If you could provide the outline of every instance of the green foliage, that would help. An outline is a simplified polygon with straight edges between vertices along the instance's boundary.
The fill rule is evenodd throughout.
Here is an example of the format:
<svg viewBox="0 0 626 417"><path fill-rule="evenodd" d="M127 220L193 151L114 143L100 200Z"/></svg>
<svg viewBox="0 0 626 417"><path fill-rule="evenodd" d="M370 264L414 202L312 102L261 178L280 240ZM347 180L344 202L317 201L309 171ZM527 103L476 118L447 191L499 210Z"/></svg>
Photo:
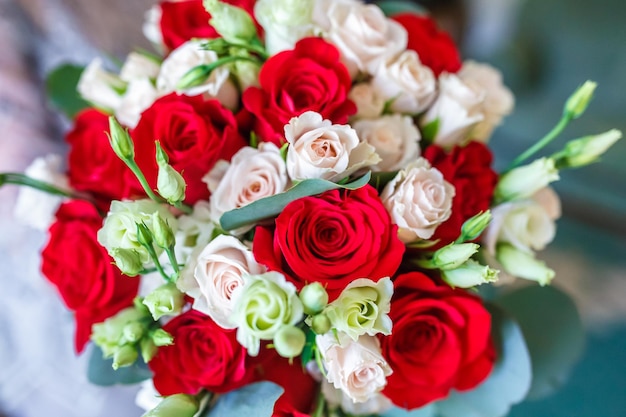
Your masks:
<svg viewBox="0 0 626 417"><path fill-rule="evenodd" d="M152 373L148 368L143 361L139 360L132 365L127 367L122 367L115 371L112 366L114 359L103 359L103 354L101 349L94 345L88 363L87 376L89 381L94 384L101 386L124 385L136 384L152 377Z"/></svg>
<svg viewBox="0 0 626 417"><path fill-rule="evenodd" d="M77 91L77 84L85 67L69 64L64 64L53 70L48 76L46 82L46 92L52 105L71 119L75 117L77 113L84 109L89 107L89 103L82 99Z"/></svg>
<svg viewBox="0 0 626 417"><path fill-rule="evenodd" d="M200 413L199 417L221 417L225 416L234 417L272 417L275 401L282 395L283 389L274 383L266 381L245 386L242 388L228 393L219 397L214 407L205 411Z"/></svg>
<svg viewBox="0 0 626 417"><path fill-rule="evenodd" d="M405 13L422 14L426 14L426 10L422 7L412 1L404 0L385 0L377 2L378 5L387 16L393 16L394 14Z"/></svg>

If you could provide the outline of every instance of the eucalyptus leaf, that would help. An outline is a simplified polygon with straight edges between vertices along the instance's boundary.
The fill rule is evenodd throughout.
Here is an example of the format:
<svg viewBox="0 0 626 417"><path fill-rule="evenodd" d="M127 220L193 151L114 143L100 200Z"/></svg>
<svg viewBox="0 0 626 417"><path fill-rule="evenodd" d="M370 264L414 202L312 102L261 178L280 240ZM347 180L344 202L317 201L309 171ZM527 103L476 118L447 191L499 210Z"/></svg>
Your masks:
<svg viewBox="0 0 626 417"><path fill-rule="evenodd" d="M84 67L71 64L64 64L53 70L48 76L46 82L46 92L49 99L53 106L64 113L68 118L73 119L77 113L84 109L89 107L89 103L82 99L77 91L77 86Z"/></svg>
<svg viewBox="0 0 626 417"><path fill-rule="evenodd" d="M271 382L264 381L246 386L242 388L228 393L219 397L216 403L213 407L202 412L198 417L221 417L225 416L234 417L271 417L273 414L274 405L277 400L283 393L283 388Z"/></svg>
<svg viewBox="0 0 626 417"><path fill-rule="evenodd" d="M333 182L321 179L307 179L300 182L285 192L258 200L243 207L229 211L223 214L219 221L223 230L231 230L266 219L273 217L281 213L284 208L290 203L301 198L320 194L324 192L339 188L353 190L363 187L368 183L371 177L371 173L369 171L367 174L356 180L350 183L341 185Z"/></svg>
<svg viewBox="0 0 626 417"><path fill-rule="evenodd" d="M569 296L553 286L541 287L533 285L518 290L505 295L496 300L498 304L507 310L519 323L527 343L532 363L533 380L528 399L534 399L541 398L551 394L558 388L565 383L574 365L583 353L585 342L585 335L580 316L574 303Z"/></svg>
<svg viewBox="0 0 626 417"><path fill-rule="evenodd" d="M377 4L387 16L392 16L396 14L403 13L425 14L427 13L426 9L420 6L412 1L404 0L388 0L386 1L379 1Z"/></svg>
<svg viewBox="0 0 626 417"><path fill-rule="evenodd" d="M152 374L145 363L140 359L132 365L128 367L123 367L116 370L112 369L113 359L103 359L103 353L99 347L93 346L88 362L87 376L89 381L94 384L101 386L124 385L135 384L148 379L152 377Z"/></svg>
<svg viewBox="0 0 626 417"><path fill-rule="evenodd" d="M436 409L434 403L420 408L410 411L395 407L394 407L384 413L379 416L381 417L436 417Z"/></svg>
<svg viewBox="0 0 626 417"><path fill-rule="evenodd" d="M514 320L499 307L493 306L489 307L492 316L492 336L497 348L498 359L490 376L482 383L474 389L464 392L455 391L446 399L436 403L438 415L442 417L502 417L508 414L512 406L522 401L528 393L532 379L530 358L521 329Z"/></svg>

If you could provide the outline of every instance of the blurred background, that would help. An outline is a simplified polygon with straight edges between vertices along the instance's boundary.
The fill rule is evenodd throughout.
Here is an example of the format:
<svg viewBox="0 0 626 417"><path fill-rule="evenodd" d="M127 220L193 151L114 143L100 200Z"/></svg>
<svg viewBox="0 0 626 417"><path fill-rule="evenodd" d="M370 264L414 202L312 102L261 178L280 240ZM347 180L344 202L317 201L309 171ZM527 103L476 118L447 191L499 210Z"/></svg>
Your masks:
<svg viewBox="0 0 626 417"><path fill-rule="evenodd" d="M416 2L431 10L441 25L459 41L465 57L491 63L502 70L505 82L516 95L516 108L491 141L500 169L554 126L560 115L564 100L580 84L589 78L599 82L596 96L583 118L572 123L562 139L597 133L616 128L626 131L626 3L618 0L425 0ZM558 272L554 283L574 297L580 309L587 333L586 351L562 390L548 398L514 407L510 417L624 417L626 409L626 249L626 141L620 141L600 163L579 171L564 172L555 187L563 199L564 217L559 221L556 241L539 256ZM0 417L72 417L137 416L142 413L132 404L136 388L97 388L88 383L85 376L87 354L76 359L72 346L73 321L52 289L39 275L39 248L45 244L46 235L15 223L11 218L16 192L12 186L0 189L0 292L3 306L0 315ZM107 55L122 58L134 47L150 47L140 31L144 13L154 0L0 0L0 171L23 171L36 156L65 152L62 136L68 124L49 109L42 91L44 75L61 62L85 64L96 56Z"/></svg>

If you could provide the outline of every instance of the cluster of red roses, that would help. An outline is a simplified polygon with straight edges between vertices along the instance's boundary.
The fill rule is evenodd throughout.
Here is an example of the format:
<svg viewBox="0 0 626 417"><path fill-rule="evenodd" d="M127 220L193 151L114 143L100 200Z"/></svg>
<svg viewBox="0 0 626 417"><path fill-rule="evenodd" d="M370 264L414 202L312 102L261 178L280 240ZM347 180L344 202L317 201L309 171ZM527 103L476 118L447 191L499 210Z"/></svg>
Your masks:
<svg viewBox="0 0 626 417"><path fill-rule="evenodd" d="M403 263L411 253L397 237L397 231L375 188L369 185L354 191L333 191L291 202L270 225L256 226L253 245L255 259L270 270L279 271L299 289L309 282L321 282L327 289L332 302L353 279L393 277L394 287L390 316L393 323L393 334L379 337L383 355L393 370L383 394L398 406L415 408L447 395L452 388L462 390L474 387L489 374L496 356L490 337L490 316L479 298L463 290L453 289ZM152 188L156 188L155 138L159 139L174 169L181 172L187 185L186 204L210 199L210 192L201 179L219 159L229 160L247 141L253 131L260 140L282 145L284 124L306 111L315 111L334 123L346 123L357 107L348 97L352 82L335 46L320 38L305 38L296 44L295 49L279 53L265 61L259 76L259 85L242 92L240 112L234 114L214 99L173 94L158 99L142 115L138 124L130 133L135 145L136 160ZM91 195L96 205L76 200L64 203L58 211L43 253L42 272L58 289L67 306L76 313L76 350L81 351L90 338L92 324L99 323L131 304L138 291L138 280L123 276L95 237L111 200L134 199L145 195L138 181L114 153L107 138L108 116L93 108L80 113L67 137L69 152L68 178L73 189ZM254 359L237 342L234 330L224 330L203 314L191 309L168 322L163 328L174 336L175 344L161 348L150 363L156 387L161 394L196 393L202 389L223 393L256 380L272 380L286 389L276 408L276 415L301 416L310 411L316 383L297 363L293 365L266 348ZM457 239L464 221L489 208L497 178L489 149L482 143L472 142L446 150L436 145L428 145L421 154L455 187L451 217L438 228L432 240L439 240L438 248ZM458 71L462 64L453 42L426 17L403 15L395 18L409 33L409 48L418 51L421 61L436 73ZM162 3L160 24L164 44L170 51L192 38L217 38L200 0ZM254 0L228 1L252 12Z"/></svg>

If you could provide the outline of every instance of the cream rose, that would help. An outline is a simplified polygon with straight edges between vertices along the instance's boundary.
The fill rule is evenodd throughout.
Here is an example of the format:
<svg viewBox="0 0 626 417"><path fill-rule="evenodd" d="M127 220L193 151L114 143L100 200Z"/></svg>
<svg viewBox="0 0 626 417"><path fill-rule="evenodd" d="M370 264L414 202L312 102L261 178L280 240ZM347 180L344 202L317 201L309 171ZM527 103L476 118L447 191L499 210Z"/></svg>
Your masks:
<svg viewBox="0 0 626 417"><path fill-rule="evenodd" d="M162 11L160 6L156 5L149 8L146 12L144 16L144 21L142 27L142 31L147 40L154 44L161 52L164 48L163 41L163 36L161 32L160 26L160 22L162 15Z"/></svg>
<svg viewBox="0 0 626 417"><path fill-rule="evenodd" d="M340 1L332 0L316 0L313 12L313 23L320 28L325 39L332 43L339 49L344 63L353 78L359 73L373 74L379 65L388 59L394 57L406 48L408 39L407 31L399 23L387 18L379 7L374 5L367 5L357 1L345 0Z"/></svg>
<svg viewBox="0 0 626 417"><path fill-rule="evenodd" d="M483 142L487 142L493 131L500 123L503 118L512 112L514 105L514 97L511 91L502 83L502 74L496 69L487 64L483 64L472 61L466 61L457 75L467 84L473 85L473 89L478 92L481 88L485 93L485 98L482 105L482 111L484 115L484 119L474 127L471 134L471 139Z"/></svg>
<svg viewBox="0 0 626 417"><path fill-rule="evenodd" d="M211 206L211 217L217 223L225 212L242 207L262 198L271 196L282 192L287 188L288 180L286 166L278 148L273 143L261 143L258 149L247 147L242 148L233 156L227 169L223 171L224 166L220 164L217 169L222 174L218 184L213 190L210 202ZM211 183L218 174L212 171L205 179Z"/></svg>
<svg viewBox="0 0 626 417"><path fill-rule="evenodd" d="M360 83L353 86L349 94L349 99L353 101L357 107L357 112L353 117L353 119L360 119L364 118L369 119L378 117L383 113L385 102L383 98L378 96L372 84L363 82L365 83Z"/></svg>
<svg viewBox="0 0 626 417"><path fill-rule="evenodd" d="M452 199L456 193L454 187L444 179L440 171L431 167L428 161L424 158L420 158L405 169L399 172L393 180L389 182L381 194L381 199L390 215L393 222L399 226L399 237L403 242L408 243L418 239L428 239L433 235L437 227L451 216Z"/></svg>
<svg viewBox="0 0 626 417"><path fill-rule="evenodd" d="M321 385L321 391L325 398L327 403L333 407L340 407L343 411L352 415L376 415L384 413L391 408L393 404L386 396L381 393L374 393L366 402L355 402L348 396L344 394L341 390L337 389L331 384L325 381L323 381Z"/></svg>
<svg viewBox="0 0 626 417"><path fill-rule="evenodd" d="M336 336L331 333L316 336L316 343L323 357L323 361L327 374L327 379L335 388L339 389L354 402L362 403L367 401L374 395L382 390L387 385L387 376L391 375L392 370L381 354L380 344L375 336L361 336L356 342L340 331Z"/></svg>
<svg viewBox="0 0 626 417"><path fill-rule="evenodd" d="M439 78L439 96L419 122L422 126L438 120L438 129L433 142L447 148L463 143L470 139L470 134L477 124L483 121L485 117L483 113L483 102L485 98L485 91L477 86L464 83L457 75L442 73Z"/></svg>
<svg viewBox="0 0 626 417"><path fill-rule="evenodd" d="M94 58L81 74L77 87L78 93L86 100L98 107L113 111L119 107L122 101L122 97L119 91L126 89L126 83L116 75L104 70L101 58Z"/></svg>
<svg viewBox="0 0 626 417"><path fill-rule="evenodd" d="M324 120L320 114L310 111L292 119L285 127L285 137L289 145L287 153L287 172L292 180L301 180L309 178L320 178L332 181L342 179L363 166L377 164L380 159L376 154L374 148L366 143L360 143L356 131L347 125L334 125L328 120Z"/></svg>
<svg viewBox="0 0 626 417"><path fill-rule="evenodd" d="M131 52L127 57L120 71L120 78L127 82L138 79L156 79L160 70L160 63L153 58L151 58L143 54L135 52Z"/></svg>
<svg viewBox="0 0 626 417"><path fill-rule="evenodd" d="M135 128L139 121L142 113L151 106L158 97L158 94L152 82L147 78L138 78L130 81L118 107L115 110L115 115L120 123L130 128Z"/></svg>
<svg viewBox="0 0 626 417"><path fill-rule="evenodd" d="M210 242L215 229L215 225L211 219L210 212L210 203L205 201L198 201L193 207L193 212L189 215L183 215L178 218L178 227L175 233L175 253L179 261L187 266L183 271L190 265L192 275L195 268L195 261L191 254L195 251L196 255Z"/></svg>
<svg viewBox="0 0 626 417"><path fill-rule="evenodd" d="M395 171L403 168L411 161L416 160L420 153L418 143L421 138L420 133L410 117L396 114L379 117L378 119L360 120L353 123L353 127L356 131L360 139L368 143L374 147L381 160L378 164L372 167L372 171Z"/></svg>
<svg viewBox="0 0 626 417"><path fill-rule="evenodd" d="M256 19L263 28L265 32L265 43L268 54L273 55L281 51L293 49L297 41L305 37L314 35L314 27L312 23L312 13L315 0L258 0L255 5L254 12Z"/></svg>
<svg viewBox="0 0 626 417"><path fill-rule="evenodd" d="M498 205L491 210L492 219L483 236L483 240L489 253L495 254L497 244L502 242L510 244L519 250L530 253L534 250L542 250L553 240L556 232L555 221L559 218L561 213L559 196L550 188L546 187L536 193L529 199L519 200Z"/></svg>
<svg viewBox="0 0 626 417"><path fill-rule="evenodd" d="M384 101L391 101L390 110L394 112L414 115L422 112L428 108L436 97L437 89L437 81L431 69L422 65L416 52L408 49L396 58L379 66L372 80L372 85L378 96L382 97Z"/></svg>
<svg viewBox="0 0 626 417"><path fill-rule="evenodd" d="M194 298L193 308L210 316L217 324L226 329L231 329L237 327L230 320L234 305L232 296L235 290L243 284L243 274L262 274L266 269L255 261L252 252L235 237L224 235L220 235L208 244L200 253L196 259L196 264L192 280L189 276L181 276L177 283L179 289Z"/></svg>

